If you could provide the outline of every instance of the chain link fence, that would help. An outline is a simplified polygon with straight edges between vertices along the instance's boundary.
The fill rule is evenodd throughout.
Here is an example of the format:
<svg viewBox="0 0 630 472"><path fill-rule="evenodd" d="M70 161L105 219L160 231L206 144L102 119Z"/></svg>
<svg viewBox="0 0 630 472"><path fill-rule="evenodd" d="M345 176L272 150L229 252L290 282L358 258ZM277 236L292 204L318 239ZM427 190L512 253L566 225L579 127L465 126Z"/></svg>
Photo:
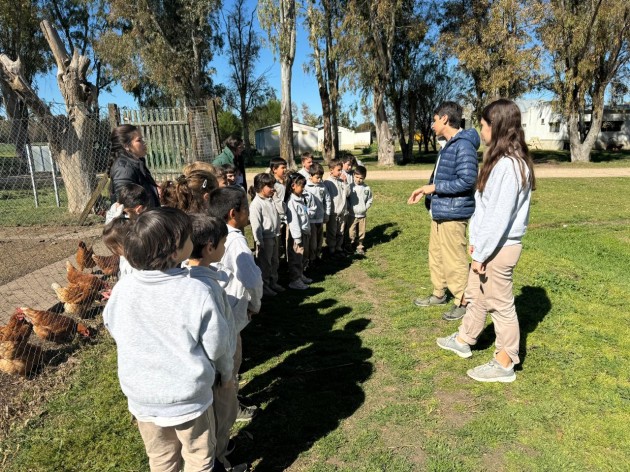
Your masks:
<svg viewBox="0 0 630 472"><path fill-rule="evenodd" d="M0 432L11 422L10 412L26 379L36 377L62 363L85 342L95 342L102 327L100 313L105 301L103 295L115 283L117 274L116 261L101 242L104 214L111 204L105 172L108 164L111 128L127 122L140 127L148 147L147 164L157 182L179 175L183 166L196 160L210 162L220 152L216 102L208 101L205 107L129 110L110 105L89 116L80 137L72 120L86 119L68 114L64 104L49 105L57 123L43 122L25 109L0 110L0 402L8 407L0 415ZM77 198L78 187L85 189L82 200ZM62 140L50 131L67 134ZM61 140L65 143L62 150L58 144Z"/></svg>

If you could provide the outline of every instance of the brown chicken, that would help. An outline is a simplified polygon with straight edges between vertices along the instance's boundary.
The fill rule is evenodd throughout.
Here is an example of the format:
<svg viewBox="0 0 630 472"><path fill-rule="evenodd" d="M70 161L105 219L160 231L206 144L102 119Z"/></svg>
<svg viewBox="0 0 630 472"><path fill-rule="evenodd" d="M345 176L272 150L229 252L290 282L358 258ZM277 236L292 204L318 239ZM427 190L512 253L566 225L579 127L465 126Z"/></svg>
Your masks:
<svg viewBox="0 0 630 472"><path fill-rule="evenodd" d="M85 284L96 290L101 291L110 289L110 285L95 275L87 273L84 273L78 270L72 265L70 261L66 261L67 279L71 284Z"/></svg>
<svg viewBox="0 0 630 472"><path fill-rule="evenodd" d="M96 265L100 268L104 275L110 276L113 275L117 275L119 271L120 256L116 255L106 256L93 255L92 258Z"/></svg>
<svg viewBox="0 0 630 472"><path fill-rule="evenodd" d="M6 326L0 328L0 371L12 374L28 375L35 371L41 363L42 355L42 349L26 342L33 328L31 324L24 319L22 311L18 307Z"/></svg>
<svg viewBox="0 0 630 472"><path fill-rule="evenodd" d="M81 284L72 283L65 287L61 287L57 282L50 285L54 290L59 301L72 304L83 304L88 303L90 304L98 298L99 298L99 291L89 285L81 283Z"/></svg>
<svg viewBox="0 0 630 472"><path fill-rule="evenodd" d="M36 310L26 307L22 307L23 315L26 320L33 325L33 329L36 335L43 339L59 343L71 341L77 332L84 337L90 337L95 334L93 329L86 326L82 323L78 323L71 318L51 312Z"/></svg>
<svg viewBox="0 0 630 472"><path fill-rule="evenodd" d="M86 268L92 268L96 265L92 257L94 254L92 246L88 248L84 241L79 241L77 251L75 257L79 270L82 271Z"/></svg>

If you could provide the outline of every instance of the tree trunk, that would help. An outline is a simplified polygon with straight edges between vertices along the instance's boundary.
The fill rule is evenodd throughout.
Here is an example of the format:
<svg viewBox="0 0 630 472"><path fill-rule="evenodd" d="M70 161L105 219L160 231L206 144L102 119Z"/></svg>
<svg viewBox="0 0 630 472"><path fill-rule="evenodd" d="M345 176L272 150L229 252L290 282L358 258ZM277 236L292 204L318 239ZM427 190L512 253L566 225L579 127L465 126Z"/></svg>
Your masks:
<svg viewBox="0 0 630 472"><path fill-rule="evenodd" d="M373 103L376 125L376 130L378 145L378 161L379 165L383 165L390 166L394 164L394 145L388 124L386 111L384 101L384 93L376 88L374 90L374 105Z"/></svg>
<svg viewBox="0 0 630 472"><path fill-rule="evenodd" d="M245 150L248 156L251 151L251 145L249 131L249 114L247 110L247 99L246 95L243 90L240 94L240 111L241 119L243 130L243 138Z"/></svg>
<svg viewBox="0 0 630 472"><path fill-rule="evenodd" d="M392 106L394 113L395 123L401 149L402 157L402 163L408 162L408 152L404 129L402 119L402 105L401 94L399 90L393 90L391 96Z"/></svg>
<svg viewBox="0 0 630 472"><path fill-rule="evenodd" d="M407 162L413 162L413 145L415 141L415 129L416 125L415 120L416 108L415 101L414 97L410 95L408 98L409 107L408 110L409 121L408 122L408 149L409 153Z"/></svg>
<svg viewBox="0 0 630 472"><path fill-rule="evenodd" d="M577 100L572 101L568 119L568 128L571 157L571 162L590 162L590 154L600 132L603 120L604 104L604 97L603 93L594 93L592 97L591 123L589 131L584 135L584 129L583 116L579 111L579 104ZM600 90L605 90L608 84L603 84Z"/></svg>
<svg viewBox="0 0 630 472"><path fill-rule="evenodd" d="M16 156L19 160L20 165L25 169L28 168L26 147L29 142L28 127L29 129L29 117L28 108L25 103L21 100L18 94L7 85L4 81L0 81L0 89L4 98L4 103L7 116L11 123L9 142L15 145L16 151Z"/></svg>
<svg viewBox="0 0 630 472"><path fill-rule="evenodd" d="M280 157L287 161L288 169L295 166L293 142L293 132L291 102L291 72L292 64L283 58L281 60L281 89L282 93L281 106L280 141Z"/></svg>

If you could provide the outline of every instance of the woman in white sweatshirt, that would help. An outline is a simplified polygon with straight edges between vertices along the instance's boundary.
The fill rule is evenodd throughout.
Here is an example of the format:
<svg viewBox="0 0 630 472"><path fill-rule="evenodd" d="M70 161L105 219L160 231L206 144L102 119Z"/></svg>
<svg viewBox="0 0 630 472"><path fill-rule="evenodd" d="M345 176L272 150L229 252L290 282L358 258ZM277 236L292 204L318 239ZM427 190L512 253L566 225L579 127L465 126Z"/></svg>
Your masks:
<svg viewBox="0 0 630 472"><path fill-rule="evenodd" d="M521 241L528 224L531 193L535 186L533 163L528 151L521 125L521 114L517 105L512 101L500 99L487 106L482 112L481 127L481 136L486 145L482 167L479 173L475 198L476 207L470 223L470 252L472 260L465 297L469 303L459 331L446 338L438 338L437 345L464 358L472 357L470 346L475 344L484 327L487 313L491 315L496 333L495 352L492 361L466 371L471 378L484 382L511 382L515 380L514 365L520 363L519 354L520 333L513 293L513 271L519 259L522 248Z"/></svg>

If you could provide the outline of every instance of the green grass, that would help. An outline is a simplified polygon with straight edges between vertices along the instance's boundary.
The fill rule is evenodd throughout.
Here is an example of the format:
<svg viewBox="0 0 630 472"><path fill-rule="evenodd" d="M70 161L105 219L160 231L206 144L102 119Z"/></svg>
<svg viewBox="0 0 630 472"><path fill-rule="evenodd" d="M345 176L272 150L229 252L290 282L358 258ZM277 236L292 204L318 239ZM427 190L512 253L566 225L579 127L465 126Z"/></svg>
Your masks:
<svg viewBox="0 0 630 472"><path fill-rule="evenodd" d="M368 219L367 259L329 263L321 269L311 290L305 293L288 292L268 302L244 333L245 358L242 393L263 407L255 421L243 428L233 460L252 461L258 470L343 471L467 471L490 470L519 471L575 471L624 470L630 461L628 424L630 417L628 301L630 243L628 179L541 179L533 198L530 226L514 279L516 303L521 326L523 365L514 384L479 384L466 377L465 370L492 357L494 334L490 323L468 361L436 348L435 337L452 333L458 325L440 320L441 308L421 310L411 305L412 298L430 291L427 257L429 218L422 205L409 206L404 203L417 182L370 182L376 197ZM80 471L147 470L141 441L130 420L117 382L113 343L104 334L102 343L81 353L80 367L60 393L25 427L17 427L1 448L8 456L3 471Z"/></svg>

